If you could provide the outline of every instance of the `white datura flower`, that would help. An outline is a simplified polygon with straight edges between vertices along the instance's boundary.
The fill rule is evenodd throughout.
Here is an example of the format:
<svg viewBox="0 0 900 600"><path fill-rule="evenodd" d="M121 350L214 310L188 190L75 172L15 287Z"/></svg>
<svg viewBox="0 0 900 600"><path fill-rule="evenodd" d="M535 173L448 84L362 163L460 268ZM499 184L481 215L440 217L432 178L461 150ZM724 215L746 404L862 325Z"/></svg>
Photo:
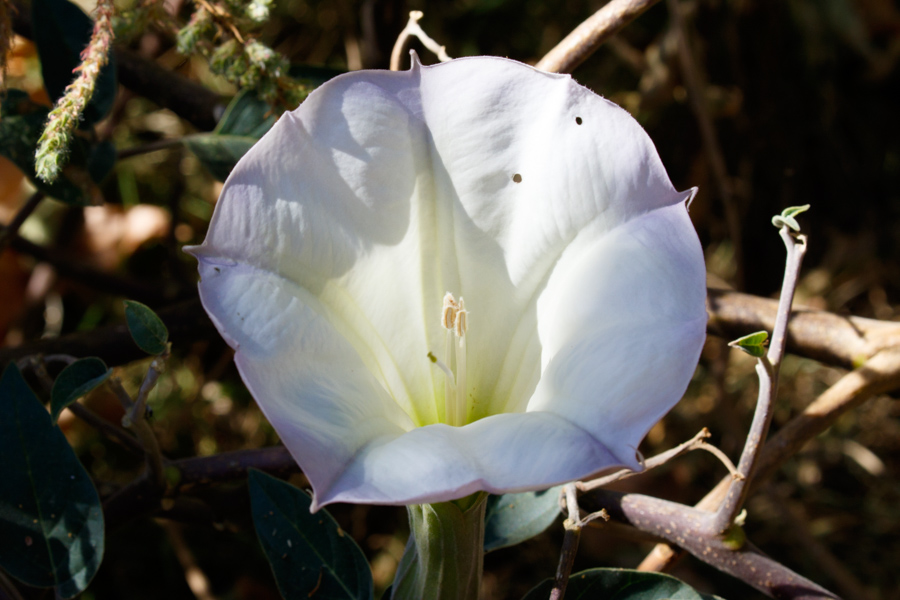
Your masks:
<svg viewBox="0 0 900 600"><path fill-rule="evenodd" d="M296 110L288 113L241 159L225 184L204 243L188 250L199 259L201 301L224 338L235 350L236 365L253 396L314 487L314 508L328 503L421 504L460 498L481 490L497 493L540 489L621 466L641 469L636 449L645 434L682 396L691 378L705 337L705 272L702 252L685 205L694 192L675 191L649 137L626 112L563 75L549 74L511 60L479 56L401 72L365 71L342 75L321 86Z"/></svg>

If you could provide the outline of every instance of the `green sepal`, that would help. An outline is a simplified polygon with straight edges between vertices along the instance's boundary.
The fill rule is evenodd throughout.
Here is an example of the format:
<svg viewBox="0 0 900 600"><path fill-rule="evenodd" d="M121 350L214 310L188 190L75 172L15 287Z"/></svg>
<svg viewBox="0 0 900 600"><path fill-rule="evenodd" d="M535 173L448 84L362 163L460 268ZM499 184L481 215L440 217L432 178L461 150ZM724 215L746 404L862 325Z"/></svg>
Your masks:
<svg viewBox="0 0 900 600"><path fill-rule="evenodd" d="M391 593L391 600L458 600L478 597L481 584L483 564L484 524L487 493L481 492L463 502L457 501L407 506L410 523L410 537L403 556L398 566Z"/></svg>

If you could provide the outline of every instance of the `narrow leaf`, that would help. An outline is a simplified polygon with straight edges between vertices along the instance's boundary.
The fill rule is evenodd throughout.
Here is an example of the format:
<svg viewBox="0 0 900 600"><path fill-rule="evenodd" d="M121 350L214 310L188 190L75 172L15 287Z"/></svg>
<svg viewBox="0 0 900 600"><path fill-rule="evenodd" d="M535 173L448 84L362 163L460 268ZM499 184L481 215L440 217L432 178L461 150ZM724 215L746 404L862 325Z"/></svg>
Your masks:
<svg viewBox="0 0 900 600"><path fill-rule="evenodd" d="M766 354L766 346L768 342L768 334L765 330L749 334L733 341L727 345L738 348L755 357L760 358Z"/></svg>
<svg viewBox="0 0 900 600"><path fill-rule="evenodd" d="M149 354L157 355L165 351L168 338L168 332L164 324L152 309L136 301L124 300L126 320L130 334L140 349Z"/></svg>
<svg viewBox="0 0 900 600"><path fill-rule="evenodd" d="M324 509L314 514L310 513L311 498L299 489L259 471L251 469L248 478L252 514L257 534L269 561L281 594L285 598L316 598L366 600L373 598L373 582L369 566L361 550L351 537L345 534L334 520Z"/></svg>
<svg viewBox="0 0 900 600"><path fill-rule="evenodd" d="M4 371L0 380L0 463L4 466L0 483L0 567L26 584L41 587L55 587L62 597L71 598L85 589L99 568L104 550L104 521L98 494L89 477L60 430L53 425L49 415L27 384L16 366L12 363Z"/></svg>
<svg viewBox="0 0 900 600"><path fill-rule="evenodd" d="M488 497L485 520L484 552L514 545L538 535L549 527L556 519L560 512L559 498L562 485L543 491L508 494L500 496L492 496Z"/></svg>
<svg viewBox="0 0 900 600"><path fill-rule="evenodd" d="M699 593L690 586L671 576L659 573L634 571L625 569L599 568L584 571L572 575L569 580L565 596L566 600L593 600L600 598L607 600L721 600L720 598ZM545 600L549 595L554 583L553 579L547 579L527 593L523 600Z"/></svg>
<svg viewBox="0 0 900 600"><path fill-rule="evenodd" d="M225 181L233 168L244 154L256 143L257 138L243 136L223 135L215 133L189 135L183 139L184 143L197 157L215 178L220 181Z"/></svg>
<svg viewBox="0 0 900 600"><path fill-rule="evenodd" d="M80 359L65 367L59 374L54 382L51 393L51 419L55 424L62 410L106 381L112 372L100 358L89 357Z"/></svg>

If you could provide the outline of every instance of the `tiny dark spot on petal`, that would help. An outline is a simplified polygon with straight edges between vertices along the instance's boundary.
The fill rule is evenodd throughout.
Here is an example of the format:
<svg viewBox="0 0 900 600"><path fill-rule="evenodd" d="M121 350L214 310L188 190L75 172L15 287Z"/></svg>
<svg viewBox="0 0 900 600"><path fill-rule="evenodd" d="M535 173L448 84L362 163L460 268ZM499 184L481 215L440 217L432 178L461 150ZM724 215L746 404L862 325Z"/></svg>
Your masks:
<svg viewBox="0 0 900 600"><path fill-rule="evenodd" d="M515 173L517 174L514 174L512 179L514 183L519 183L522 181L522 177L521 174Z"/></svg>
<svg viewBox="0 0 900 600"><path fill-rule="evenodd" d="M580 125L584 122L583 121L581 117L576 117L575 122L576 120L576 124Z"/></svg>

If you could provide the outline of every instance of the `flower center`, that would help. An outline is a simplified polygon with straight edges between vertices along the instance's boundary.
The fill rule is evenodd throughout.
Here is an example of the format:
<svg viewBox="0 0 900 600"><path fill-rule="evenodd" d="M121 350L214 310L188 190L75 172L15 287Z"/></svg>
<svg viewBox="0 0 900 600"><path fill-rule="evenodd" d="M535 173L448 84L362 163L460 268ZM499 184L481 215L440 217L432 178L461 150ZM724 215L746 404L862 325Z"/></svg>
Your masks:
<svg viewBox="0 0 900 600"><path fill-rule="evenodd" d="M446 331L445 336L445 354L443 362L431 353L429 356L433 363L445 373L445 423L452 426L463 426L467 421L466 382L467 365L466 360L466 332L468 328L468 314L462 296L457 302L450 292L444 296L441 317L442 325ZM451 368L455 365L455 371Z"/></svg>

